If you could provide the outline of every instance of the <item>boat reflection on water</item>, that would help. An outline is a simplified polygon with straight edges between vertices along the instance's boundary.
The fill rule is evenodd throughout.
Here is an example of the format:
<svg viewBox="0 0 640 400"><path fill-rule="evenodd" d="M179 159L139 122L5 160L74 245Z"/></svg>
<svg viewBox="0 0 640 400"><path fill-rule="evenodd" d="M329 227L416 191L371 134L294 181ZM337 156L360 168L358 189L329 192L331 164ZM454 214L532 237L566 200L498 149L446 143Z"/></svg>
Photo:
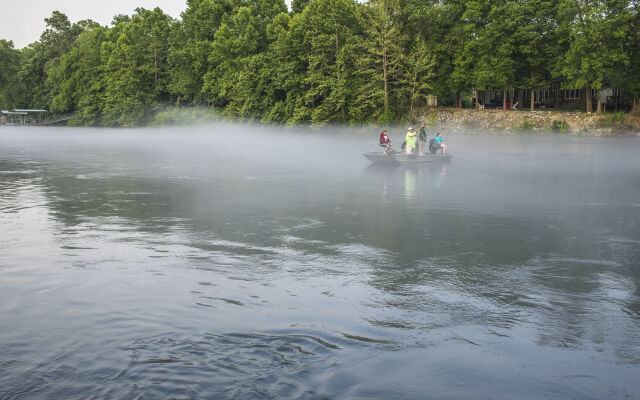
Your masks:
<svg viewBox="0 0 640 400"><path fill-rule="evenodd" d="M389 164L373 163L364 169L365 177L380 187L375 191L380 193L382 198L386 199L390 194L399 193L408 198L419 198L443 187L447 173L448 163L411 164L413 165L395 164Z"/></svg>
<svg viewBox="0 0 640 400"><path fill-rule="evenodd" d="M434 176L434 187L438 189L440 188L444 181L444 179L447 173L447 164L441 164L438 169L440 170L432 176Z"/></svg>
<svg viewBox="0 0 640 400"><path fill-rule="evenodd" d="M404 174L405 192L405 196L408 197L415 197L416 183L416 171L413 169L405 169Z"/></svg>

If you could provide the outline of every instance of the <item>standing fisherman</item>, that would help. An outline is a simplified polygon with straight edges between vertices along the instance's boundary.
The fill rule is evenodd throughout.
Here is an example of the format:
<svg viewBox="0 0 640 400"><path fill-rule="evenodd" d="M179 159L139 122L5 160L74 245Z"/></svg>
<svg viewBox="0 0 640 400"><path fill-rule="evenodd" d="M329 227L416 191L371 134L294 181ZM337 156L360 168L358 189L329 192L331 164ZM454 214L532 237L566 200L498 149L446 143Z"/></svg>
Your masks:
<svg viewBox="0 0 640 400"><path fill-rule="evenodd" d="M422 123L421 126L418 137L419 145L419 154L422 155L424 154L424 146L426 142L427 138L426 132L425 129L425 123Z"/></svg>
<svg viewBox="0 0 640 400"><path fill-rule="evenodd" d="M410 154L414 153L416 145L416 133L412 127L410 127L406 135L406 154Z"/></svg>

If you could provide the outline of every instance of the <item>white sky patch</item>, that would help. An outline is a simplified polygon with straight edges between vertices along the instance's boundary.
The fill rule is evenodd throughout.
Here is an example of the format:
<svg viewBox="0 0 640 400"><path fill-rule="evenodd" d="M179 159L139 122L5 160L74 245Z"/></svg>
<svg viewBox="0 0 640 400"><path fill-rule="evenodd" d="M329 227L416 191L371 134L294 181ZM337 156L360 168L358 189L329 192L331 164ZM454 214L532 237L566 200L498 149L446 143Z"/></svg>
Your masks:
<svg viewBox="0 0 640 400"><path fill-rule="evenodd" d="M122 14L131 15L137 7L152 9L159 7L167 14L175 18L180 18L180 13L186 9L186 1L180 0L112 0L107 1L85 0L25 0L17 2L12 1L10 5L8 0L0 0L2 4L0 8L0 39L12 40L15 48L22 48L37 40L46 27L44 19L50 17L52 12L56 10L60 11L67 15L72 23L85 19L91 19L103 25L109 25L115 15Z"/></svg>
<svg viewBox="0 0 640 400"><path fill-rule="evenodd" d="M186 9L186 0L111 0L107 1L89 0L25 0L17 2L6 0L0 0L0 39L11 40L14 44L14 48L20 49L39 39L46 26L44 19L50 17L52 12L56 10L60 11L67 15L72 23L86 19L91 19L103 25L109 25L115 15L121 14L130 15L134 13L135 8L141 7L148 9L159 7L167 14L174 18L180 18L180 14ZM285 0L286 5L290 6L291 0Z"/></svg>

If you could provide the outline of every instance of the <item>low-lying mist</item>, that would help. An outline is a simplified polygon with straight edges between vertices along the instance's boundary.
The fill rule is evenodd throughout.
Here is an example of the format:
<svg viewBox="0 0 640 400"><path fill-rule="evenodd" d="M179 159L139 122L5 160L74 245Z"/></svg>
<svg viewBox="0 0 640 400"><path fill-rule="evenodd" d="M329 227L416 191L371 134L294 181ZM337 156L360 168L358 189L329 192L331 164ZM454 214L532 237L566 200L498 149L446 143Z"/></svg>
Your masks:
<svg viewBox="0 0 640 400"><path fill-rule="evenodd" d="M420 178L425 170L446 175L446 184L439 184L438 193L445 195L443 207L452 204L473 208L509 208L532 202L558 206L583 201L593 190L595 199L614 189L618 196L633 197L633 191L628 185L640 183L640 166L637 155L640 143L632 138L594 138L541 134L494 135L478 132L454 133L443 131L444 140L453 156L451 164L444 168L429 166L374 169L360 153L378 150L379 127L326 126L322 127L294 126L270 126L223 122L200 125L126 129L50 127L0 127L0 160L6 160L15 157L41 160L67 166L77 172L90 170L157 178L174 176L206 178L206 184L217 184L217 179L258 179L279 176L283 182L303 176L317 185L323 181L329 189L339 181L348 185L371 176L391 182L404 181L407 174L417 173ZM386 127L395 149L399 151L407 127ZM428 128L428 137L435 136L435 131Z"/></svg>

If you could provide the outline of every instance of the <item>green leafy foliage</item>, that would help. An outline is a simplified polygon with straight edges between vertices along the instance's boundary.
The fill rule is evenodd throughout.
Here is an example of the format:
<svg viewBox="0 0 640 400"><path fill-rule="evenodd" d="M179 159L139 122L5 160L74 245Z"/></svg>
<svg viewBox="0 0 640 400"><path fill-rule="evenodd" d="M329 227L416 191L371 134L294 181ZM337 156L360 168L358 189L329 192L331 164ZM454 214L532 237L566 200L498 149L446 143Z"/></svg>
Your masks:
<svg viewBox="0 0 640 400"><path fill-rule="evenodd" d="M530 120L524 119L520 124L512 126L512 129L516 131L523 131L521 132L531 131L535 128L535 124L534 122Z"/></svg>
<svg viewBox="0 0 640 400"><path fill-rule="evenodd" d="M101 51L102 43L107 40L107 29L96 25L83 32L76 40L75 46L60 57L60 61L47 72L47 83L52 89L53 96L50 107L50 111L63 113L77 111L77 116L71 123L91 125L99 123L101 116L100 108L102 104L105 78Z"/></svg>
<svg viewBox="0 0 640 400"><path fill-rule="evenodd" d="M435 112L432 112L427 116L426 121L425 123L428 128L434 128L437 121L437 116Z"/></svg>
<svg viewBox="0 0 640 400"><path fill-rule="evenodd" d="M55 10L45 21L47 25L39 40L18 51L10 42L0 39L0 105L4 108L47 108L53 113L75 112L71 124L130 126L177 120L210 107L216 115L268 123L329 123L390 122L413 117L431 95L454 98L459 106L469 103L463 94L475 89L501 91L547 87L553 82L562 82L562 88L602 89L605 84L623 89L627 96L640 97L640 2L633 0L525 0L497 3L486 0L363 0L293 0L289 12L283 0L187 0L187 8L176 21L159 10L137 9L133 15L116 15L108 28L88 20L71 23L65 14ZM528 120L513 129L533 129ZM552 128L562 132L566 125L559 123Z"/></svg>
<svg viewBox="0 0 640 400"><path fill-rule="evenodd" d="M625 51L625 42L629 33L628 29L631 16L627 1L615 0L560 0L558 7L559 35L564 38L561 42L565 48L557 60L555 74L566 78L566 86L570 88L587 87L587 111L591 112L590 89L599 89L603 86L605 77L613 72L615 68L629 64L631 54Z"/></svg>
<svg viewBox="0 0 640 400"><path fill-rule="evenodd" d="M290 33L292 47L299 52L295 58L296 70L301 72L299 85L302 90L296 97L294 111L288 122L300 122L309 121L316 124L331 122L344 122L348 120L348 109L353 102L353 98L356 92L354 86L355 38L360 32L359 22L356 17L356 3L352 0L314 0L299 14L295 15L292 21Z"/></svg>
<svg viewBox="0 0 640 400"><path fill-rule="evenodd" d="M610 128L614 127L618 125L623 125L626 121L626 117L624 113L620 112L608 114L607 113L606 117L602 118L598 121L598 125L602 127L606 127Z"/></svg>
<svg viewBox="0 0 640 400"><path fill-rule="evenodd" d="M104 48L103 56L106 61L105 86L103 119L107 125L131 126L147 122L163 103L169 100L168 85L169 79L168 54L169 50L168 41L171 19L158 8L152 11L138 8L130 21L115 32L117 36L112 37L109 45Z"/></svg>
<svg viewBox="0 0 640 400"><path fill-rule="evenodd" d="M21 52L13 48L13 42L0 39L0 108L4 109L11 108L15 108L21 104L25 95L25 89L18 78L18 74L21 62Z"/></svg>
<svg viewBox="0 0 640 400"><path fill-rule="evenodd" d="M403 37L398 27L397 15L398 7L397 2L393 0L372 0L358 7L359 19L364 27L361 35L356 36L355 47L356 54L354 67L354 76L358 89L355 100L349 109L351 118L356 121L363 121L375 119L385 122L396 118L391 109L392 97L397 95L397 89L402 76L403 53L402 44Z"/></svg>
<svg viewBox="0 0 640 400"><path fill-rule="evenodd" d="M561 132L559 133L564 133L568 132L569 128L568 124L565 119L561 121L557 120L554 120L551 127L552 131Z"/></svg>
<svg viewBox="0 0 640 400"><path fill-rule="evenodd" d="M23 106L35 108L46 108L52 103L53 89L47 82L47 74L49 70L56 67L60 61L60 57L72 48L76 37L92 22L82 21L72 25L65 14L55 10L51 17L45 19L48 28L42 33L39 41L33 43L23 50L23 56L19 76L20 82L29 90Z"/></svg>

